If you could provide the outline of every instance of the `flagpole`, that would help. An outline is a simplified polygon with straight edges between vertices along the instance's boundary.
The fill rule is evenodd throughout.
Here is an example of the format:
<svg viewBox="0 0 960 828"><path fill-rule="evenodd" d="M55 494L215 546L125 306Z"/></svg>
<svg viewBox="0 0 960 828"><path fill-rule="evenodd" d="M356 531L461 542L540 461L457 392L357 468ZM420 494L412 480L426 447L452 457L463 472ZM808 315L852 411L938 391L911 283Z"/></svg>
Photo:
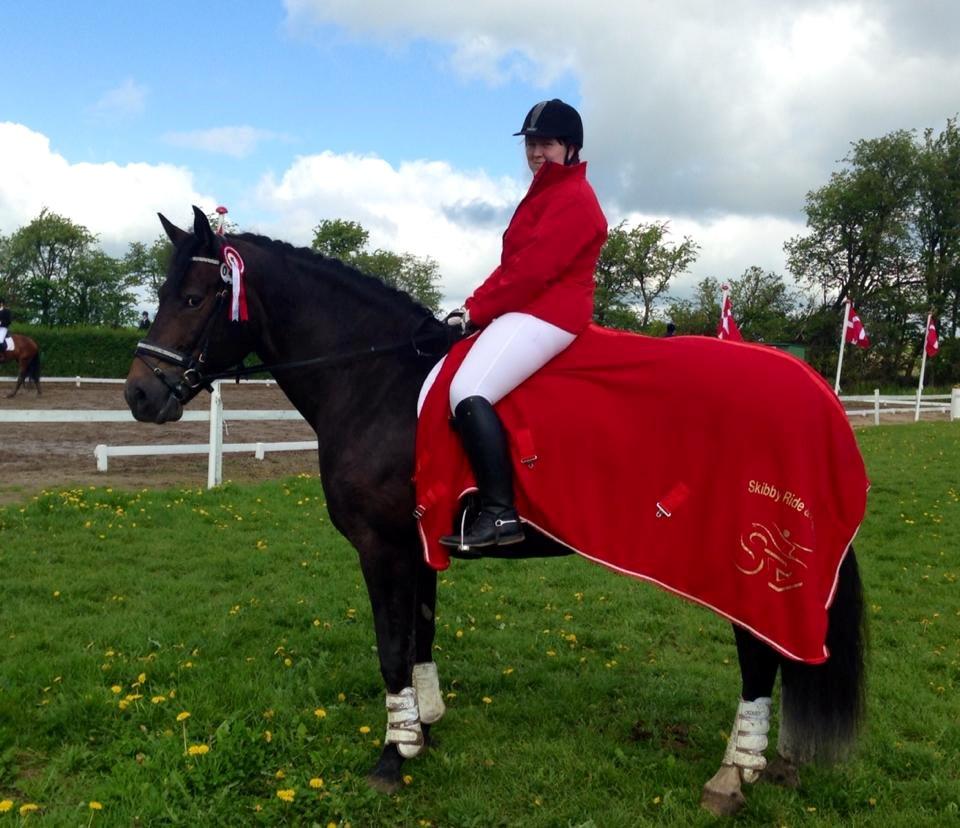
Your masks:
<svg viewBox="0 0 960 828"><path fill-rule="evenodd" d="M845 307L843 324L841 330L840 347L835 385L835 394L839 396L840 390L840 379L843 361L846 333L849 321L850 309L852 304L849 298L844 300Z"/></svg>
<svg viewBox="0 0 960 828"><path fill-rule="evenodd" d="M919 421L920 413L920 406L924 380L926 357L927 359L927 345L929 337L932 314L932 309L928 314L926 323L922 349L922 359L916 403L915 412L915 422Z"/></svg>
<svg viewBox="0 0 960 828"><path fill-rule="evenodd" d="M721 306L720 325L720 329L725 334L729 333L724 327L724 312L729 291L729 285L725 283L721 285ZM722 337L726 339L726 336Z"/></svg>

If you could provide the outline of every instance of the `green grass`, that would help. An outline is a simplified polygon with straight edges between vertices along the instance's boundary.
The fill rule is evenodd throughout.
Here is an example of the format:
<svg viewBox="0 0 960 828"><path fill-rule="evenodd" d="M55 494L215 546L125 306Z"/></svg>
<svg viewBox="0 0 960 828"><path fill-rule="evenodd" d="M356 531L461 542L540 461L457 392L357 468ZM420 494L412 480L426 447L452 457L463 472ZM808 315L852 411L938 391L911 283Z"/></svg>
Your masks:
<svg viewBox="0 0 960 828"><path fill-rule="evenodd" d="M363 780L378 754L384 726L383 691L373 644L371 614L354 553L328 524L317 479L303 477L260 485L204 490L122 492L103 488L49 491L0 511L0 798L14 803L0 825L37 820L49 825L188 825L557 826L709 825L717 822L698 807L700 787L719 765L740 688L730 626L701 608L578 560L457 563L441 577L436 655L449 714L435 729L440 747L406 764L407 783L395 797L374 794ZM939 826L960 820L960 563L956 540L960 531L960 431L955 423L922 424L865 429L858 434L873 482L869 515L857 541L872 631L868 727L854 760L841 766L807 768L797 792L761 785L747 789L748 808L736 821L748 825ZM18 809L28 802L41 809L24 820ZM206 754L185 755L185 746L207 745ZM292 804L276 795L293 788Z"/></svg>

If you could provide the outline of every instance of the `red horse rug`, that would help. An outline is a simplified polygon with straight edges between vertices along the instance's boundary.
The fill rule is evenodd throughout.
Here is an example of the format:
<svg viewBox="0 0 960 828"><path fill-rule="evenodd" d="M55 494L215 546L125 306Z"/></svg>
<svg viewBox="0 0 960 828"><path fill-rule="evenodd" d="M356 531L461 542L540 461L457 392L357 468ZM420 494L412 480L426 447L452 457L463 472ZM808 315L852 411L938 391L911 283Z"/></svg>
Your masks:
<svg viewBox="0 0 960 828"><path fill-rule="evenodd" d="M862 458L845 412L830 387L806 363L771 347L698 337L653 338L590 326L570 347L496 405L511 440L517 507L525 523L591 561L652 583L705 606L746 629L788 657L813 664L826 661L827 618L841 562L864 517L868 483ZM420 534L427 564L441 571L451 562L438 537L454 530L460 499L476 489L468 462L450 420L449 383L475 338L454 345L425 402L417 429L415 483Z"/></svg>

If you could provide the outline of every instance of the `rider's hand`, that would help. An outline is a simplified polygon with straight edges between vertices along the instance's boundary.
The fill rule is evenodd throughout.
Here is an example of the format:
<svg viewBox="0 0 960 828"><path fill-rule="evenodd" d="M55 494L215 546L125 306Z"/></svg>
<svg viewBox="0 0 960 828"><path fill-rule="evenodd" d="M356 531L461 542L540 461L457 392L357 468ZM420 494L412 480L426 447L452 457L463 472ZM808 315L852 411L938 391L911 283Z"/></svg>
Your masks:
<svg viewBox="0 0 960 828"><path fill-rule="evenodd" d="M460 333L465 333L470 322L469 315L469 311L463 306L452 311L444 318L444 322L451 327L458 328Z"/></svg>

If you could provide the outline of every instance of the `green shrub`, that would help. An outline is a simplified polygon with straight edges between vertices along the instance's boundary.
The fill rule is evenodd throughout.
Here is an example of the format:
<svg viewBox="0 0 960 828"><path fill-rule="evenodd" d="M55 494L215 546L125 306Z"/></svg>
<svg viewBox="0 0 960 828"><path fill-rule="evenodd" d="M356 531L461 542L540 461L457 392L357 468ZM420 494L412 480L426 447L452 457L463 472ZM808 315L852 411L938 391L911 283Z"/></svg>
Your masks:
<svg viewBox="0 0 960 828"><path fill-rule="evenodd" d="M15 325L14 332L33 338L40 346L41 376L77 376L107 378L124 378L128 373L136 344L143 332L130 328L74 327L50 328L37 326ZM17 375L17 364L13 361L0 364L0 372L4 375Z"/></svg>

